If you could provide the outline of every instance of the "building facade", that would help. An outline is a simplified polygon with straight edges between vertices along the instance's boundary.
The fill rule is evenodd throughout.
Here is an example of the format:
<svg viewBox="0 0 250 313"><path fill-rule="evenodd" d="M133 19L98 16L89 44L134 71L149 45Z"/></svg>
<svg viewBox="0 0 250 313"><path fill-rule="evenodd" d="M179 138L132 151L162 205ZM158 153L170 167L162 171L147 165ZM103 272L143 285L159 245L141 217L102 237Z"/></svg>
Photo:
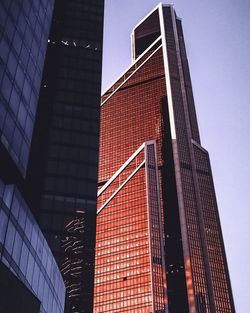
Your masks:
<svg viewBox="0 0 250 313"><path fill-rule="evenodd" d="M160 4L132 30L132 64L102 96L97 227L94 312L124 312L217 313L235 312L221 229L208 152L201 146L181 21L177 16L172 6ZM145 151L154 150L151 156L146 152L142 155L142 145Z"/></svg>

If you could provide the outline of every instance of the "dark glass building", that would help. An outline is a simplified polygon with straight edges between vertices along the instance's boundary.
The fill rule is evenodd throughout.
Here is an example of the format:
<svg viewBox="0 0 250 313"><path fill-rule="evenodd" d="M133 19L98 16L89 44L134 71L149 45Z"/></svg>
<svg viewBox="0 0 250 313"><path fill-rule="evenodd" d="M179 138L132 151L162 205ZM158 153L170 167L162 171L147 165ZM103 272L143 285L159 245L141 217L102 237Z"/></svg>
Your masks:
<svg viewBox="0 0 250 313"><path fill-rule="evenodd" d="M99 119L101 83L103 22L104 0L59 0L55 3L43 75L29 163L27 173L26 198L30 206L35 208L35 214L42 230L51 248L64 277L67 291L66 312L92 312L93 303L93 288L96 209L97 177L99 134Z"/></svg>
<svg viewBox="0 0 250 313"><path fill-rule="evenodd" d="M97 227L94 313L104 312L177 313L235 313L222 235L211 170L208 152L201 145L195 109L181 21L177 16L172 6L160 4L135 27L132 33L132 45L133 63L102 96Z"/></svg>
<svg viewBox="0 0 250 313"><path fill-rule="evenodd" d="M18 189L23 189L24 185L36 113L40 87L54 2L53 0L30 1L5 0L0 2L0 312L11 313L25 312L30 313L63 313L65 298L65 286L59 269L51 251L39 227L25 201Z"/></svg>

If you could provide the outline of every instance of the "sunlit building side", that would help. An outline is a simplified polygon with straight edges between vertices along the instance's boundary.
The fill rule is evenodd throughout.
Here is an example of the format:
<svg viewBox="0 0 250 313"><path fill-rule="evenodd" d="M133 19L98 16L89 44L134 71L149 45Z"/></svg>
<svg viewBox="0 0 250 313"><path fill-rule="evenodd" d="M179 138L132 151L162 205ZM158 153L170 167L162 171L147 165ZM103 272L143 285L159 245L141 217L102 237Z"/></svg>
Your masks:
<svg viewBox="0 0 250 313"><path fill-rule="evenodd" d="M132 64L103 95L101 111L101 128L97 225L95 293L94 312L147 312L192 313L202 312L211 313L235 313L221 229L208 153L201 145L192 91L181 21L176 15L172 6L160 4L141 21L132 31ZM158 209L161 215L154 225L159 230L157 243L163 242L163 250L160 254L160 259L154 258L149 248L153 246L155 241L146 225L152 223L152 216L146 213L146 207L149 203L147 198L150 182L142 174L142 168L135 173L131 179L127 178L140 166L141 158L130 170L123 168L127 161L142 144L149 141L155 141L156 153L155 165L157 169L158 184L152 184L159 192ZM161 307L156 305L153 280L151 276L151 289L149 285L152 264L160 264L160 278L163 272L166 283L158 284ZM141 255L145 256L145 263L142 263ZM140 268L135 267L139 264L143 264Z"/></svg>
<svg viewBox="0 0 250 313"><path fill-rule="evenodd" d="M164 292L166 294L164 250L163 249L163 239L160 204L158 176L156 162L156 146L155 141L143 143L135 152L105 184L98 192L98 221L96 255L96 269L95 276L96 284L94 297L95 301L94 312L111 312L115 311L126 312L136 311L145 312L165 312Z"/></svg>

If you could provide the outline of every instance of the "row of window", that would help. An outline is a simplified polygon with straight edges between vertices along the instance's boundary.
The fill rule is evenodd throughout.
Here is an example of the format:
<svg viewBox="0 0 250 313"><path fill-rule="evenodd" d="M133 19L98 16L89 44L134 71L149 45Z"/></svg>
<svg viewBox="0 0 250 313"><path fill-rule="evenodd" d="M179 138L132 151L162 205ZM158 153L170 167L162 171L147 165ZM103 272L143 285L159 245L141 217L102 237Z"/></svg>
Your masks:
<svg viewBox="0 0 250 313"><path fill-rule="evenodd" d="M97 186L96 182L93 182L89 180L79 179L66 177L56 176L47 176L44 181L44 190L46 193L53 192L60 194L75 195L92 198L94 199L96 196L96 190Z"/></svg>

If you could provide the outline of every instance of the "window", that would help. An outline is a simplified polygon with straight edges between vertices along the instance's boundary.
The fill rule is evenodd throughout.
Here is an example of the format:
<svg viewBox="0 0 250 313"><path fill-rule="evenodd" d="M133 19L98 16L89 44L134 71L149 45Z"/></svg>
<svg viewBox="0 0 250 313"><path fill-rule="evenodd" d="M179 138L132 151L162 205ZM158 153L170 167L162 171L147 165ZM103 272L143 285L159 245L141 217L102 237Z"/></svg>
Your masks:
<svg viewBox="0 0 250 313"><path fill-rule="evenodd" d="M7 216L3 210L1 210L0 213L0 242L3 243L4 241L7 227L8 219L7 221Z"/></svg>
<svg viewBox="0 0 250 313"><path fill-rule="evenodd" d="M12 254L13 245L14 243L15 233L16 231L11 221L9 221L7 231L5 246L7 250L10 253L8 254Z"/></svg>
<svg viewBox="0 0 250 313"><path fill-rule="evenodd" d="M13 255L12 253L13 258L17 265L19 264L19 261L21 253L22 244L22 240L18 232L16 232L16 234L14 242Z"/></svg>

